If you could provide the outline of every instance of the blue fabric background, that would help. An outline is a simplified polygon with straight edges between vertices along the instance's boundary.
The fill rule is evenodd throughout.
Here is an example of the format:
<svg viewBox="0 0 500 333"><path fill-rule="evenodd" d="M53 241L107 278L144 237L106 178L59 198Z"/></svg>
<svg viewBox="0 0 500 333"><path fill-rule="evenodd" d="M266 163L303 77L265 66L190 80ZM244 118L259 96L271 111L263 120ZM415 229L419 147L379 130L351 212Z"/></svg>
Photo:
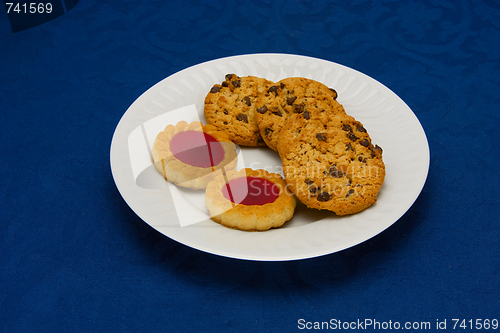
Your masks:
<svg viewBox="0 0 500 333"><path fill-rule="evenodd" d="M176 0L143 2L81 0L72 10L51 22L13 34L5 11L0 10L0 332L300 332L298 320L317 321L370 319L382 322L432 322L447 320L447 331L472 331L454 328L452 319L500 319L499 200L500 5L498 1L283 1L194 1ZM114 129L129 105L147 89L170 74L201 62L232 55L265 52L291 53L322 58L354 68L387 85L411 107L426 131L431 151L431 164L427 182L418 200L402 218L383 233L355 247L315 259L287 262L253 262L224 258L191 249L156 232L136 216L119 195L110 173L109 150Z"/></svg>

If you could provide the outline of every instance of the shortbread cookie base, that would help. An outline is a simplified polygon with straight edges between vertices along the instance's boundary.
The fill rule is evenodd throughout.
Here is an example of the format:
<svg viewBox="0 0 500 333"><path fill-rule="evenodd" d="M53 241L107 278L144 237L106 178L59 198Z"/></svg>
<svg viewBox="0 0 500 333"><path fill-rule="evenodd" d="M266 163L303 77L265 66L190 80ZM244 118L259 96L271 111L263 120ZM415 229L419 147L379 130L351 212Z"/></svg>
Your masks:
<svg viewBox="0 0 500 333"><path fill-rule="evenodd" d="M262 231L282 226L287 221L292 218L296 205L296 198L286 188L286 184L283 178L278 174L268 172L264 170L255 170L248 168L239 171L233 170L227 172L226 177L219 175L207 185L205 200L206 206L212 220L226 227L246 231ZM224 197L222 190L227 182L240 177L258 177L266 179L274 183L279 188L279 196L274 202L261 205L250 205L236 204Z"/></svg>
<svg viewBox="0 0 500 333"><path fill-rule="evenodd" d="M180 186L195 189L204 189L210 181L214 179L220 173L222 168L228 171L234 169L237 163L237 156L236 147L227 134L210 125L204 125L200 122L193 122L189 123L182 121L174 125L167 125L164 130L158 134L153 144L152 151L152 157L155 167L159 173L163 175L166 180ZM218 141L224 150L224 157L222 161L216 165L212 167L203 168L190 165L183 162L175 157L170 148L170 142L174 135L184 131L195 131L204 132L210 135Z"/></svg>

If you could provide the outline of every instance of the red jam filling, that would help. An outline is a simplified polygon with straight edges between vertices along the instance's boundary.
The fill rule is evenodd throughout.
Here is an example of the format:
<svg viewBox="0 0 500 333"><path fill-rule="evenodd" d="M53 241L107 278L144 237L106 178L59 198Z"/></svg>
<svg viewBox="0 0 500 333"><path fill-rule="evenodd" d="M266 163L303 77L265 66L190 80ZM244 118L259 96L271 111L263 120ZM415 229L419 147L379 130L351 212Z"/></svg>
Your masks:
<svg viewBox="0 0 500 333"><path fill-rule="evenodd" d="M218 165L224 158L224 151L222 145L212 136L206 133L198 131L185 131L175 134L170 142L170 149L175 157L181 161L189 165L202 168L212 167Z"/></svg>
<svg viewBox="0 0 500 333"><path fill-rule="evenodd" d="M272 182L266 179L258 177L239 177L241 178L236 178L230 181L222 188L222 192L225 198L237 204L250 205L262 205L274 202L279 196L279 188Z"/></svg>

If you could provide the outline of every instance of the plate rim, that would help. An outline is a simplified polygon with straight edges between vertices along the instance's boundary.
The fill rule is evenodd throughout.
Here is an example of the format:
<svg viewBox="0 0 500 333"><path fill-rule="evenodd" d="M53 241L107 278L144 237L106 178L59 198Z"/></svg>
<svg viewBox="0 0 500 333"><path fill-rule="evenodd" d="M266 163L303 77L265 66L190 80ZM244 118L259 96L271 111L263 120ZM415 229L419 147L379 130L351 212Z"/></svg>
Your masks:
<svg viewBox="0 0 500 333"><path fill-rule="evenodd" d="M422 125L413 111L399 96L386 86L377 80L357 70L332 61L314 57L294 54L280 53L257 53L253 54L245 54L222 57L206 61L193 65L171 74L153 85L146 90L131 103L118 122L112 136L110 147L110 166L112 175L115 185L123 199L132 211L147 224L161 234L175 241L184 245L207 253L235 259L258 261L283 261L300 260L318 257L339 252L360 244L376 236L386 230L400 219L414 204L420 195L426 183L430 167L430 150L427 137ZM339 249L330 249L314 251L309 251L305 254L301 256L294 255L288 256L263 256L252 254L244 255L231 253L227 251L218 250L214 251L198 244L188 243L174 236L167 234L147 221L145 216L132 207L130 201L128 194L124 192L123 185L120 181L121 176L119 176L115 160L118 140L125 123L130 115L132 109L143 98L159 87L168 80L172 79L176 76L181 76L197 67L201 67L206 66L212 63L243 59L256 57L273 58L283 59L288 58L292 58L329 64L348 71L353 72L367 80L375 82L376 84L398 100L409 111L408 115L412 116L417 124L421 141L425 143L425 154L423 163L424 167L419 171L420 177L420 181L418 185L418 190L414 190L414 194L407 205L393 221L368 237L357 241L350 245ZM274 232L278 230L267 231Z"/></svg>

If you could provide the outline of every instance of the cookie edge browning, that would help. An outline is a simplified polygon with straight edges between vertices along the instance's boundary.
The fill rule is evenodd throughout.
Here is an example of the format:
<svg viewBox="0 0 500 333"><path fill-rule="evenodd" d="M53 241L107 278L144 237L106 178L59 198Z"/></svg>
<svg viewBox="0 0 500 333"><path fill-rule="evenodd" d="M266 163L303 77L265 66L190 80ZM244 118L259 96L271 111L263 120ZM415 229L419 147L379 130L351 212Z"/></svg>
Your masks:
<svg viewBox="0 0 500 333"><path fill-rule="evenodd" d="M246 231L265 231L274 228L280 227L293 217L297 203L295 196L288 191L285 180L278 174L259 169L246 168L239 171L233 170L226 173L226 177L219 175L212 181L207 186L205 197L205 204L212 220L228 228ZM249 206L241 204L235 204L223 196L222 189L226 183L234 179L249 176L264 178L272 182L279 188L280 192L279 196L274 202L261 205L253 205Z"/></svg>
<svg viewBox="0 0 500 333"><path fill-rule="evenodd" d="M237 164L238 158L236 146L225 132L220 131L215 127L211 125L204 125L202 122L194 121L188 124L186 121L180 121L175 125L169 124L159 133L155 139L151 150L152 154L152 160L156 169L166 180L179 186L194 189L204 189L211 180L221 173L221 169L230 170L234 169ZM176 158L171 151L169 145L172 138L178 133L191 130L196 131L203 132L212 136L219 142L224 150L224 158L220 163L215 166L207 168L196 167L185 163Z"/></svg>

